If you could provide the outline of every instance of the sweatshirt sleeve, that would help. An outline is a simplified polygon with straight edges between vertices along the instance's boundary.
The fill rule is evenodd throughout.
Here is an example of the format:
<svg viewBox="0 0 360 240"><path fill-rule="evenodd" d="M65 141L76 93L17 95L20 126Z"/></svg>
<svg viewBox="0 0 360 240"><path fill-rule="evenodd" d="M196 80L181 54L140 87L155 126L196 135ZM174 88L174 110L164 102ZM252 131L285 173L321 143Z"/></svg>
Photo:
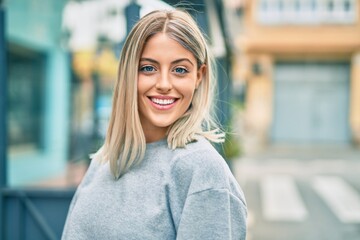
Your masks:
<svg viewBox="0 0 360 240"><path fill-rule="evenodd" d="M229 240L227 239L245 240L246 236L246 206L243 201L228 191L228 189L210 189L191 194L187 197L180 220L177 233L177 240L203 239L214 240Z"/></svg>

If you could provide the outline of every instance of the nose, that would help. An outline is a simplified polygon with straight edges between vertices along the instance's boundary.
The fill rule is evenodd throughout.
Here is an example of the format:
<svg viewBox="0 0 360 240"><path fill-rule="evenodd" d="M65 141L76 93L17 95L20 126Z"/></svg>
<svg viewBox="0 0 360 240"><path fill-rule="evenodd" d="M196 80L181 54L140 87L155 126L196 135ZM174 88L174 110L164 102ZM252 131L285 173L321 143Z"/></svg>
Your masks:
<svg viewBox="0 0 360 240"><path fill-rule="evenodd" d="M168 92L172 89L172 85L169 77L167 73L163 71L157 80L156 85L156 89L161 92Z"/></svg>

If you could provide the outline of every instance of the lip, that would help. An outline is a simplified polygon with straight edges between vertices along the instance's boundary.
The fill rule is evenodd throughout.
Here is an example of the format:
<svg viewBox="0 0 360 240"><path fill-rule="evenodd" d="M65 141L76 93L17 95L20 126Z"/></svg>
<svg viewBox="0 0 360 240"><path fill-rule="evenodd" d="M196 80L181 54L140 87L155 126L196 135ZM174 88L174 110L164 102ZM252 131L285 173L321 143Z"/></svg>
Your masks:
<svg viewBox="0 0 360 240"><path fill-rule="evenodd" d="M150 103L155 109L160 110L169 110L175 106L179 98L170 96L156 95L158 96L148 96L148 99ZM159 104L156 103L151 100L153 98L164 100L174 99L174 102L170 104L163 105Z"/></svg>

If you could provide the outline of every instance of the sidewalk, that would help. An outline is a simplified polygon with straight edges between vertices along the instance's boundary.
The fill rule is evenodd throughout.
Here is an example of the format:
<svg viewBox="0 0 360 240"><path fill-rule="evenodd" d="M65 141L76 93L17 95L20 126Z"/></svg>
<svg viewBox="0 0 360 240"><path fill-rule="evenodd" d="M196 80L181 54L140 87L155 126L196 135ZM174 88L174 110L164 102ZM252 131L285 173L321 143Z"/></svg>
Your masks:
<svg viewBox="0 0 360 240"><path fill-rule="evenodd" d="M360 221L359 211L360 207L360 150L345 146L303 146L299 147L287 146L272 146L256 154L249 154L237 159L233 163L234 174L245 194L248 206L248 233L247 240L317 240L321 239L334 240L356 240L360 239L359 229Z"/></svg>
<svg viewBox="0 0 360 240"><path fill-rule="evenodd" d="M239 182L241 182L249 178L255 178L266 174L277 173L288 174L296 176L307 176L317 174L341 174L346 173L350 175L360 173L360 149L356 149L349 146L300 146L296 147L292 146L271 146L260 152L255 154L250 154L239 158L235 160L233 165L234 173Z"/></svg>

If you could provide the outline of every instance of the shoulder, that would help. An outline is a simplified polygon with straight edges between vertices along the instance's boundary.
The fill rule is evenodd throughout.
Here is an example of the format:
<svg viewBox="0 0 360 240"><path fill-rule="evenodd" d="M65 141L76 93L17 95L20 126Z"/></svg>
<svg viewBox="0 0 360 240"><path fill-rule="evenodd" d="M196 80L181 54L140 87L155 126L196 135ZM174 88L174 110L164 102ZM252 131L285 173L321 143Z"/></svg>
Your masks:
<svg viewBox="0 0 360 240"><path fill-rule="evenodd" d="M197 171L201 170L212 171L220 170L224 167L225 161L221 155L217 151L210 143L209 141L202 137L195 142L189 143L183 148L179 148L174 150L173 154L173 158L172 165L173 170L182 171Z"/></svg>
<svg viewBox="0 0 360 240"><path fill-rule="evenodd" d="M100 160L100 156L98 154L94 154L90 156L90 160L89 165L83 178L78 188L82 188L86 186L91 183L94 178L94 176L99 169L102 164Z"/></svg>
<svg viewBox="0 0 360 240"><path fill-rule="evenodd" d="M175 154L177 158L185 158L190 157L194 155L201 155L212 156L215 158L223 160L222 156L221 156L210 142L205 138L201 136L199 136L196 141L189 143L183 148L178 148L174 150L174 154ZM203 158L197 158L200 160Z"/></svg>
<svg viewBox="0 0 360 240"><path fill-rule="evenodd" d="M232 185L237 185L236 181L231 172L227 164L221 155L217 151L205 138L201 137L195 142L189 144L184 148L174 150L174 156L171 163L171 177L179 188L186 189L187 195L206 190L217 189L233 189Z"/></svg>

